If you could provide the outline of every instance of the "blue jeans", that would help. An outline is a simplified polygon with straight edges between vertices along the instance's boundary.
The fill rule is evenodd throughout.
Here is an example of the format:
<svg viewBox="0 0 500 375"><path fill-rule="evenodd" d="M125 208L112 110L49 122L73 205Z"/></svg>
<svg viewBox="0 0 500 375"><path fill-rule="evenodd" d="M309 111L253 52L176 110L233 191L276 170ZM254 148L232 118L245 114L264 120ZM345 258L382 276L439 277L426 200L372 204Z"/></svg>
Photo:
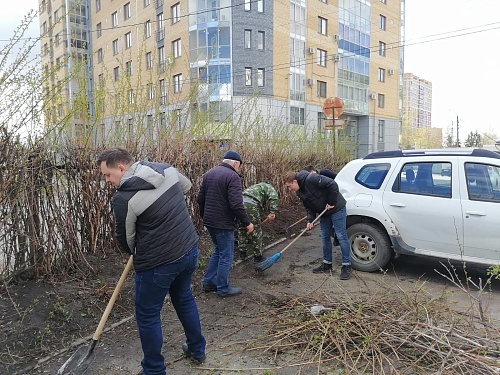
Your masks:
<svg viewBox="0 0 500 375"><path fill-rule="evenodd" d="M332 254L333 245L332 245L331 230L332 226L334 230L340 245L342 257L342 265L351 265L351 248L348 237L346 227L346 209L345 207L330 216L322 216L320 219L321 235L323 255L323 259L324 263L332 264L333 259Z"/></svg>
<svg viewBox="0 0 500 375"><path fill-rule="evenodd" d="M202 357L205 353L206 341L202 334L198 310L191 291L191 285L192 275L197 266L198 256L198 249L196 245L185 255L174 262L160 265L152 269L135 273L135 314L144 357L141 363L144 375L166 375L166 367L162 352L163 337L160 313L162 309L166 295L170 294L171 302L182 325L187 339L186 342L194 357Z"/></svg>
<svg viewBox="0 0 500 375"><path fill-rule="evenodd" d="M234 252L234 230L217 229L212 227L206 227L210 235L215 248L210 258L208 266L203 279L203 284L215 284L217 287L217 293L222 294L226 293L230 290L229 276L233 260Z"/></svg>

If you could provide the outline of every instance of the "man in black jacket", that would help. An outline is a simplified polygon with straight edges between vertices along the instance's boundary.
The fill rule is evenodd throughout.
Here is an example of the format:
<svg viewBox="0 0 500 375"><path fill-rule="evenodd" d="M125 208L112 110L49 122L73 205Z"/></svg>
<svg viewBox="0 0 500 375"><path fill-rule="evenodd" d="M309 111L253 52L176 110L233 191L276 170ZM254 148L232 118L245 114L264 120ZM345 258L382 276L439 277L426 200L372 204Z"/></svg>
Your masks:
<svg viewBox="0 0 500 375"><path fill-rule="evenodd" d="M198 237L187 208L184 196L191 187L191 182L168 163L156 163L145 161L135 162L129 152L123 149L116 148L104 151L98 158L97 163L107 182L117 187L112 203L115 220L117 241L123 251L133 255L135 274L135 314L144 357L141 363L144 375L155 374L166 374L165 360L161 352L163 339L160 315L166 295L170 295L171 302L184 329L186 340L182 345L183 353L200 363L204 361L206 341L202 334L198 310L191 291L192 275L198 264Z"/></svg>
<svg viewBox="0 0 500 375"><path fill-rule="evenodd" d="M253 226L243 204L242 183L238 172L242 162L240 154L232 150L225 153L221 164L213 168L204 174L199 193L197 198L203 223L210 235L215 248L211 256L203 281L203 290L208 291L216 291L219 297L227 297L237 295L243 292L241 288L230 286L229 277L234 255L234 233L237 218L246 228L249 235L253 230Z"/></svg>
<svg viewBox="0 0 500 375"><path fill-rule="evenodd" d="M320 219L323 256L323 262L321 266L313 269L313 273L330 272L332 268L332 243L330 235L332 225L341 247L342 259L342 264L340 276L340 280L348 280L351 275L351 250L346 229L346 202L339 190L337 183L331 178L318 174L303 170L299 172L289 172L285 178L285 184L289 190L297 192L298 197L302 200L307 212L307 229L312 230L314 218L326 208L327 210Z"/></svg>

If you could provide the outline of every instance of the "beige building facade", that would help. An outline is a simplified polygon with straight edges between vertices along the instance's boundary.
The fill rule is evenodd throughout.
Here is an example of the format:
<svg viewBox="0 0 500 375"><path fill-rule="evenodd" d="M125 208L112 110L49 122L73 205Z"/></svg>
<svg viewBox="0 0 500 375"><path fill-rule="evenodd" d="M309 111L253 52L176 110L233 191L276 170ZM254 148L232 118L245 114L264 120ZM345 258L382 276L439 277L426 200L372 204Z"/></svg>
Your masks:
<svg viewBox="0 0 500 375"><path fill-rule="evenodd" d="M42 66L47 77L45 110L47 123L69 122L68 139L92 130L95 143L112 134L129 138L146 136L153 137L167 127L190 127L194 111L205 113L210 123L230 123L235 127L258 121L269 128L281 124L313 137L331 139L332 133L349 139L358 158L374 151L397 149L399 140L402 60L401 38L405 1L373 0L243 0L236 2L228 0L40 0L40 20L42 39ZM344 114L335 121L335 130L325 130L325 124L331 124L323 113L324 100L338 96L344 101Z"/></svg>

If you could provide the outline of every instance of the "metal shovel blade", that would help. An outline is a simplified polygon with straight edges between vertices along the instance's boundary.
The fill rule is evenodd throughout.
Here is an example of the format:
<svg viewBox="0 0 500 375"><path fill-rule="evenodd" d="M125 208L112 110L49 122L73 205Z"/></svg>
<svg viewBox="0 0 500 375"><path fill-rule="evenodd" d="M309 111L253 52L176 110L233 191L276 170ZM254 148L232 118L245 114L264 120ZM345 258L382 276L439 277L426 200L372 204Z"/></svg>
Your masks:
<svg viewBox="0 0 500 375"><path fill-rule="evenodd" d="M84 374L87 369L92 362L95 358L95 354L94 349L98 341L94 340L91 345L78 348L76 352L58 369L57 375L79 375Z"/></svg>

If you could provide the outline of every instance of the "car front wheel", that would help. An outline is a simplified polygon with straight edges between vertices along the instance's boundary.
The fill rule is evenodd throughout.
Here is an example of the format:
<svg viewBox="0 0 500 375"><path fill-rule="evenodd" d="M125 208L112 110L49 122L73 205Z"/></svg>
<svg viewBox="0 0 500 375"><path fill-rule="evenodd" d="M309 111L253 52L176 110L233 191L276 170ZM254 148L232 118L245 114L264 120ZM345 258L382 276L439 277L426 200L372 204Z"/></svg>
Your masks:
<svg viewBox="0 0 500 375"><path fill-rule="evenodd" d="M351 246L351 255L352 267L357 270L368 272L376 271L385 266L389 261L392 254L391 245L388 236L379 228L373 225L362 223L351 225L347 230L349 239Z"/></svg>

